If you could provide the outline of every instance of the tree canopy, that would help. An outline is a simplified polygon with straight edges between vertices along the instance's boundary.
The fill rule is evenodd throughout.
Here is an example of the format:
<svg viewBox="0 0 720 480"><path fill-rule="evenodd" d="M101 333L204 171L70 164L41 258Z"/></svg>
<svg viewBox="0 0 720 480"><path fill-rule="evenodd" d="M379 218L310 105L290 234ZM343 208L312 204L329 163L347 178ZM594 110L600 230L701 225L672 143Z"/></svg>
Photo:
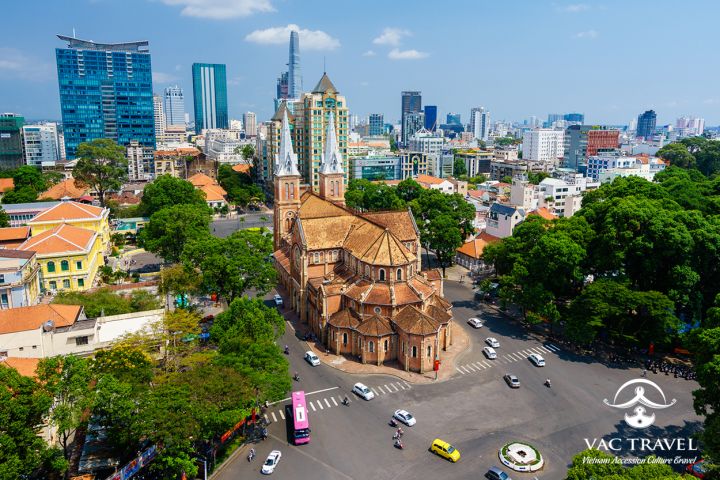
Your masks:
<svg viewBox="0 0 720 480"><path fill-rule="evenodd" d="M166 207L152 214L146 227L142 230L140 237L147 250L157 254L167 262L174 263L178 262L187 242L197 239L205 238L209 233L210 215L207 205L176 205Z"/></svg>
<svg viewBox="0 0 720 480"><path fill-rule="evenodd" d="M96 139L89 142L81 143L77 149L77 162L73 170L73 177L77 186L89 186L97 195L101 205L105 207L105 197L107 192L119 190L128 176L128 164L125 154L125 148L119 145L111 139Z"/></svg>
<svg viewBox="0 0 720 480"><path fill-rule="evenodd" d="M228 199L232 202L244 208L251 203L265 202L265 195L263 191L253 180L249 173L238 172L234 170L228 165L220 165L218 172L218 183L225 189L228 194ZM252 148L249 144L245 146Z"/></svg>
<svg viewBox="0 0 720 480"><path fill-rule="evenodd" d="M203 192L197 189L188 181L165 174L159 176L145 186L138 210L139 214L149 217L164 208L179 205L187 205L206 206L206 201Z"/></svg>

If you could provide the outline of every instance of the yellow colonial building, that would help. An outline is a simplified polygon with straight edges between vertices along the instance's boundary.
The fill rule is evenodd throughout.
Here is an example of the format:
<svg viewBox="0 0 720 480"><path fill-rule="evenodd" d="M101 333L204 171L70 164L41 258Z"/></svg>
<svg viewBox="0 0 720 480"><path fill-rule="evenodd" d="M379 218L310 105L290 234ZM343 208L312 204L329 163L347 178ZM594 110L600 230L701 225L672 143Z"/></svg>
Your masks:
<svg viewBox="0 0 720 480"><path fill-rule="evenodd" d="M18 250L36 252L37 261L40 266L40 283L42 291L80 291L89 289L93 286L99 268L104 265L102 233L89 229L78 227L63 223L54 227L35 234L18 247Z"/></svg>
<svg viewBox="0 0 720 480"><path fill-rule="evenodd" d="M83 229L89 230L98 234L101 245L101 251L104 252L109 248L110 240L109 209L90 205L72 201L66 201L58 204L36 215L28 224L31 228L31 233L33 237L41 233L55 228L64 224Z"/></svg>

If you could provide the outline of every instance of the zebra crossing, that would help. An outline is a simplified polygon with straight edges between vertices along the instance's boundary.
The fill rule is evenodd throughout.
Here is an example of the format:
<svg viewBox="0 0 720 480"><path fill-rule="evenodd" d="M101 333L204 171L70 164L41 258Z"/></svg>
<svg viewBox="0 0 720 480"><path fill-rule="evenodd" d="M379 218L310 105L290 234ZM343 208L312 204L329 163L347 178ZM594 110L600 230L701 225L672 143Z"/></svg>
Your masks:
<svg viewBox="0 0 720 480"><path fill-rule="evenodd" d="M527 357L532 354L545 355L551 353L556 353L560 351L560 348L552 344L547 344L529 348L515 352L504 354L498 353L497 359L493 360L484 359L480 361L472 362L456 367L457 372L463 375L478 373L491 368L496 365L501 364L508 364L523 360L527 360Z"/></svg>
<svg viewBox="0 0 720 480"><path fill-rule="evenodd" d="M311 394L306 394L306 401L309 411L317 413L336 407L342 406L342 402L345 395L331 395L320 398L309 399ZM404 390L409 390L412 388L410 384L404 381L396 381L372 387L368 386L375 395L377 397L385 395L385 396L400 392ZM281 409L266 412L263 416L267 423L274 423L280 421L285 421L286 417L285 412L285 403L291 399L288 398L274 403ZM348 395L350 402L355 401L356 397L352 395Z"/></svg>

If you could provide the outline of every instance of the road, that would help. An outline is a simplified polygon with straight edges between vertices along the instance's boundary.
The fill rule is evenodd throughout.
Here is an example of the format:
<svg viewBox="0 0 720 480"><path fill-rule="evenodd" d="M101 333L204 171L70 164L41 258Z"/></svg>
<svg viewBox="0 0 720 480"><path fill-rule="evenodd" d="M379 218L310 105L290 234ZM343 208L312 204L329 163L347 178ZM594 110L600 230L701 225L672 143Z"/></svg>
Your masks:
<svg viewBox="0 0 720 480"><path fill-rule="evenodd" d="M259 212L257 213L251 213L234 216L230 218L224 218L214 219L211 224L211 231L215 236L223 238L240 229L264 227L269 228L273 226L273 213Z"/></svg>
<svg viewBox="0 0 720 480"><path fill-rule="evenodd" d="M585 438L619 436L643 436L625 426L621 411L603 405L603 399L612 397L621 384L639 375L640 369L615 368L569 353L557 345L533 338L521 327L473 300L473 293L467 285L447 281L444 294L453 304L457 328L465 328L471 337L471 347L458 358L456 375L448 381L425 385L410 385L394 377L382 375L348 375L325 364L313 368L303 360L304 343L295 338L290 327L280 342L290 346L291 372L298 371L301 381L293 388L306 390L312 434L311 444L298 447L289 445L283 401L268 409L270 439L255 446L258 455L250 466L242 454L227 464L215 477L220 480L259 478L261 464L272 448L282 450L283 457L274 475L278 478L350 479L480 478L490 466L499 464L496 452L504 443L515 440L526 441L537 447L546 459L546 468L535 474L512 473L513 479L562 479L573 455L586 448ZM658 410L656 425L642 431L650 436L686 436L699 427L701 419L693 414L691 391L697 384L670 376L650 374L669 398L677 398L677 405L665 410ZM393 430L388 424L392 412L399 408L408 409L419 421L411 428L405 428L405 449L401 451L392 447ZM450 442L463 454L459 463L453 465L428 452L431 441L436 436ZM366 402L349 393L356 381L362 381L376 392L376 399ZM497 360L487 360L481 352L488 335L500 341ZM525 357L532 352L542 353L548 365L543 368L534 367ZM520 377L521 389L510 390L501 377L509 372ZM481 329L472 329L465 322L470 316L480 316L486 323ZM346 393L352 400L350 406L342 406L340 401ZM546 377L552 378L552 389L542 385Z"/></svg>

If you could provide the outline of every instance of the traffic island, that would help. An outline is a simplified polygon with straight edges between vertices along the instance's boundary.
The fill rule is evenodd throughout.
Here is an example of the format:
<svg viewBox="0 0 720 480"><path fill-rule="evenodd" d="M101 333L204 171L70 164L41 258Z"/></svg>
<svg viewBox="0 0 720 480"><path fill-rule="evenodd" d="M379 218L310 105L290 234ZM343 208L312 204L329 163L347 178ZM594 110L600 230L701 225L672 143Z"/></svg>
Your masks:
<svg viewBox="0 0 720 480"><path fill-rule="evenodd" d="M528 444L520 442L512 442L505 445L499 450L498 455L501 462L507 467L518 472L534 472L544 468L544 459L538 450L532 446Z"/></svg>

